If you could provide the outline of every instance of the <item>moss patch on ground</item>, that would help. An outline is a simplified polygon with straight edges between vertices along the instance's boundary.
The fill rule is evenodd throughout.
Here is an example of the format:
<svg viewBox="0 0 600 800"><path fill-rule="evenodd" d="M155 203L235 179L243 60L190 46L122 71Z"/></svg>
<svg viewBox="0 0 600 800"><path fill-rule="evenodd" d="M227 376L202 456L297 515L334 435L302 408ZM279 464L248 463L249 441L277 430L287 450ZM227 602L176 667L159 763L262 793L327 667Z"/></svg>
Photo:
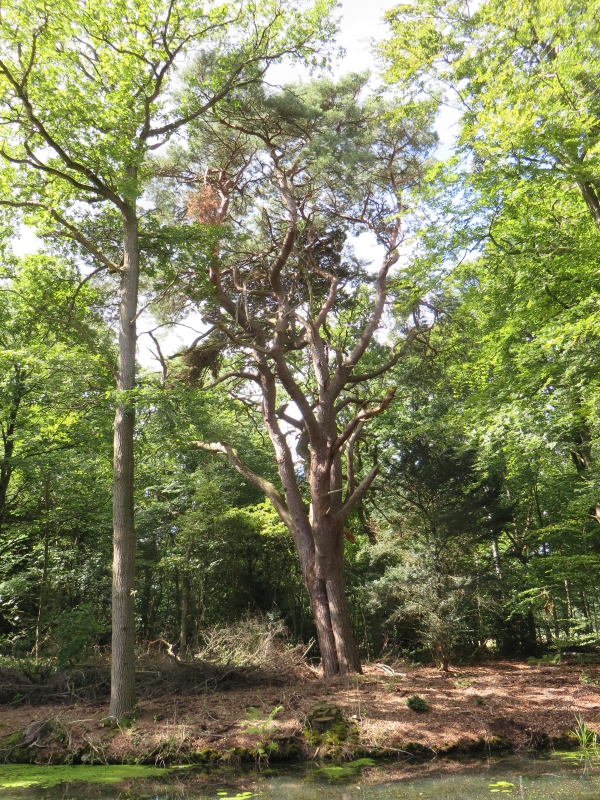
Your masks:
<svg viewBox="0 0 600 800"><path fill-rule="evenodd" d="M47 788L65 783L76 783L115 784L128 779L135 778L142 779L164 774L165 770L161 768L135 765L95 766L46 766L15 764L2 764L0 768L0 788L22 788L32 786Z"/></svg>

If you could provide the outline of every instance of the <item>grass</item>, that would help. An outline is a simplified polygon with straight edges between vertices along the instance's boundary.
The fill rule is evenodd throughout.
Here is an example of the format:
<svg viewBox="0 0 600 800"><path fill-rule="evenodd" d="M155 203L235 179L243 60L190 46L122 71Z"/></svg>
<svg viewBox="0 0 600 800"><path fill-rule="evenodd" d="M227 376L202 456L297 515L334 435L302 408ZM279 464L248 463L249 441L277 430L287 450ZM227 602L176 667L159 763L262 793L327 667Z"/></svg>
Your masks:
<svg viewBox="0 0 600 800"><path fill-rule="evenodd" d="M592 766L597 765L600 761L600 744L597 733L588 727L587 724L580 715L576 715L575 719L576 723L575 729L569 732L576 737L579 747L573 752L558 753L566 762L584 764L584 773Z"/></svg>

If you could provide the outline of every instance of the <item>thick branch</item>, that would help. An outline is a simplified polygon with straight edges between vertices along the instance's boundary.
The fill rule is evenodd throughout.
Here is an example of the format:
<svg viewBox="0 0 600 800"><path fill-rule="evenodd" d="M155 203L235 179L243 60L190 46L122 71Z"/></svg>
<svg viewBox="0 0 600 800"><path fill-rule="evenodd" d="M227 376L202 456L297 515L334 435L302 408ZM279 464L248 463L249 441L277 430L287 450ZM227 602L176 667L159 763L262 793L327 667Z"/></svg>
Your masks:
<svg viewBox="0 0 600 800"><path fill-rule="evenodd" d="M124 202L89 168L71 158L59 143L47 130L42 122L36 116L24 86L17 81L6 64L0 60L0 71L11 85L15 95L22 105L28 119L47 145L55 152L65 165L69 169L84 175L91 183L100 195L112 201L122 211L126 211ZM60 173L62 177L69 180L70 176Z"/></svg>
<svg viewBox="0 0 600 800"><path fill-rule="evenodd" d="M43 203L32 201L13 201L0 199L0 205L16 208L35 208L47 211L55 220L70 232L65 234L58 232L54 234L71 238L79 243L105 267L111 272L121 273L121 267L107 257L75 226L64 218L53 208Z"/></svg>
<svg viewBox="0 0 600 800"><path fill-rule="evenodd" d="M346 453L346 471L347 475L346 490L346 500L352 495L355 490L356 486L354 468L354 446L364 426L364 421L361 421L356 428L353 433L349 438Z"/></svg>
<svg viewBox="0 0 600 800"><path fill-rule="evenodd" d="M376 464L363 479L349 498L348 498L335 518L335 522L337 526L342 526L352 510L355 506L362 498L370 487L379 470L379 464Z"/></svg>
<svg viewBox="0 0 600 800"><path fill-rule="evenodd" d="M314 323L314 328L317 333L320 327L324 324L337 296L339 285L339 279L334 276L328 276L331 282L328 295Z"/></svg>
<svg viewBox="0 0 600 800"><path fill-rule="evenodd" d="M394 367L400 358L405 354L412 343L424 331L431 330L427 327L415 327L410 330L407 337L402 346L386 364L379 368L368 373L354 375L350 375L347 379L347 383L357 383L371 380L384 374Z"/></svg>
<svg viewBox="0 0 600 800"><path fill-rule="evenodd" d="M158 340L154 335L152 331L147 331L148 334L154 343L156 347L157 353L157 359L161 366L161 385L164 385L166 381L168 372L168 366L161 349L160 344Z"/></svg>
<svg viewBox="0 0 600 800"><path fill-rule="evenodd" d="M59 234L61 235L68 236L79 243L83 247L111 272L116 273L121 273L121 267L103 254L78 228L69 222L53 209L49 209L51 216L64 227L69 231L70 236L67 234Z"/></svg>
<svg viewBox="0 0 600 800"><path fill-rule="evenodd" d="M285 525L291 530L292 528L292 521L285 501L275 486L267 480L255 473L241 461L236 450L227 444L217 443L206 443L197 441L192 443L198 447L211 452L221 454L226 456L231 464L242 477L251 482L265 494L274 506Z"/></svg>
<svg viewBox="0 0 600 800"><path fill-rule="evenodd" d="M396 392L396 387L391 387L387 391L380 405L359 411L351 421L347 425L343 432L337 437L332 446L330 454L331 459L350 437L359 425L365 421L378 415L388 408Z"/></svg>
<svg viewBox="0 0 600 800"><path fill-rule="evenodd" d="M397 253L392 254L388 253L378 275L376 282L376 296L372 313L353 350L343 364L344 368L351 368L355 366L363 355L379 325L384 308L387 291L387 276L390 269L397 261L398 257Z"/></svg>

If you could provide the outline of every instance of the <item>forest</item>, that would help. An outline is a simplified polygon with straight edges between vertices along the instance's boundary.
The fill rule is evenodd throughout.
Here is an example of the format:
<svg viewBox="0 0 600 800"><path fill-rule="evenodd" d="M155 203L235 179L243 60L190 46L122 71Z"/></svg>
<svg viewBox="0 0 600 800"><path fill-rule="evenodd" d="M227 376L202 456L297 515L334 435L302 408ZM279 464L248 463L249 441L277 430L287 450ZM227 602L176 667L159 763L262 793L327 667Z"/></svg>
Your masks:
<svg viewBox="0 0 600 800"><path fill-rule="evenodd" d="M57 672L99 657L112 660L111 718L122 719L134 711L136 659L154 644L185 660L209 658L221 631L276 631L326 676L360 674L361 664L398 658L447 670L458 664L595 652L600 610L599 360L600 352L600 8L596 0L413 0L385 12L386 37L372 44L373 72L336 72L338 13L335 0L242 0L222 3L193 0L61 0L54 4L17 0L3 7L0 28L0 666ZM284 62L299 76L294 82L275 77ZM450 109L457 121L452 137L443 132Z"/></svg>

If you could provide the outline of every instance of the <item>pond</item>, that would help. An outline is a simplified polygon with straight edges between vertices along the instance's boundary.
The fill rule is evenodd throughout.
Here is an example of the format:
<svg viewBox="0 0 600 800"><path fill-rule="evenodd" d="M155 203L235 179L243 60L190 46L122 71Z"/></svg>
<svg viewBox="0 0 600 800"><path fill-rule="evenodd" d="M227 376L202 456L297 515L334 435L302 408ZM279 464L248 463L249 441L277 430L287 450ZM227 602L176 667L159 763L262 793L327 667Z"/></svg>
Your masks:
<svg viewBox="0 0 600 800"><path fill-rule="evenodd" d="M150 798L154 800L194 799L199 800L336 800L474 800L509 796L531 800L600 800L600 771L580 763L578 758L509 758L494 762L463 763L445 762L409 766L398 764L375 765L367 759L344 765L310 766L264 769L260 771L243 771L233 768L220 768L209 771L196 768L164 770L159 768L115 766L44 767L0 764L0 800L117 800Z"/></svg>

